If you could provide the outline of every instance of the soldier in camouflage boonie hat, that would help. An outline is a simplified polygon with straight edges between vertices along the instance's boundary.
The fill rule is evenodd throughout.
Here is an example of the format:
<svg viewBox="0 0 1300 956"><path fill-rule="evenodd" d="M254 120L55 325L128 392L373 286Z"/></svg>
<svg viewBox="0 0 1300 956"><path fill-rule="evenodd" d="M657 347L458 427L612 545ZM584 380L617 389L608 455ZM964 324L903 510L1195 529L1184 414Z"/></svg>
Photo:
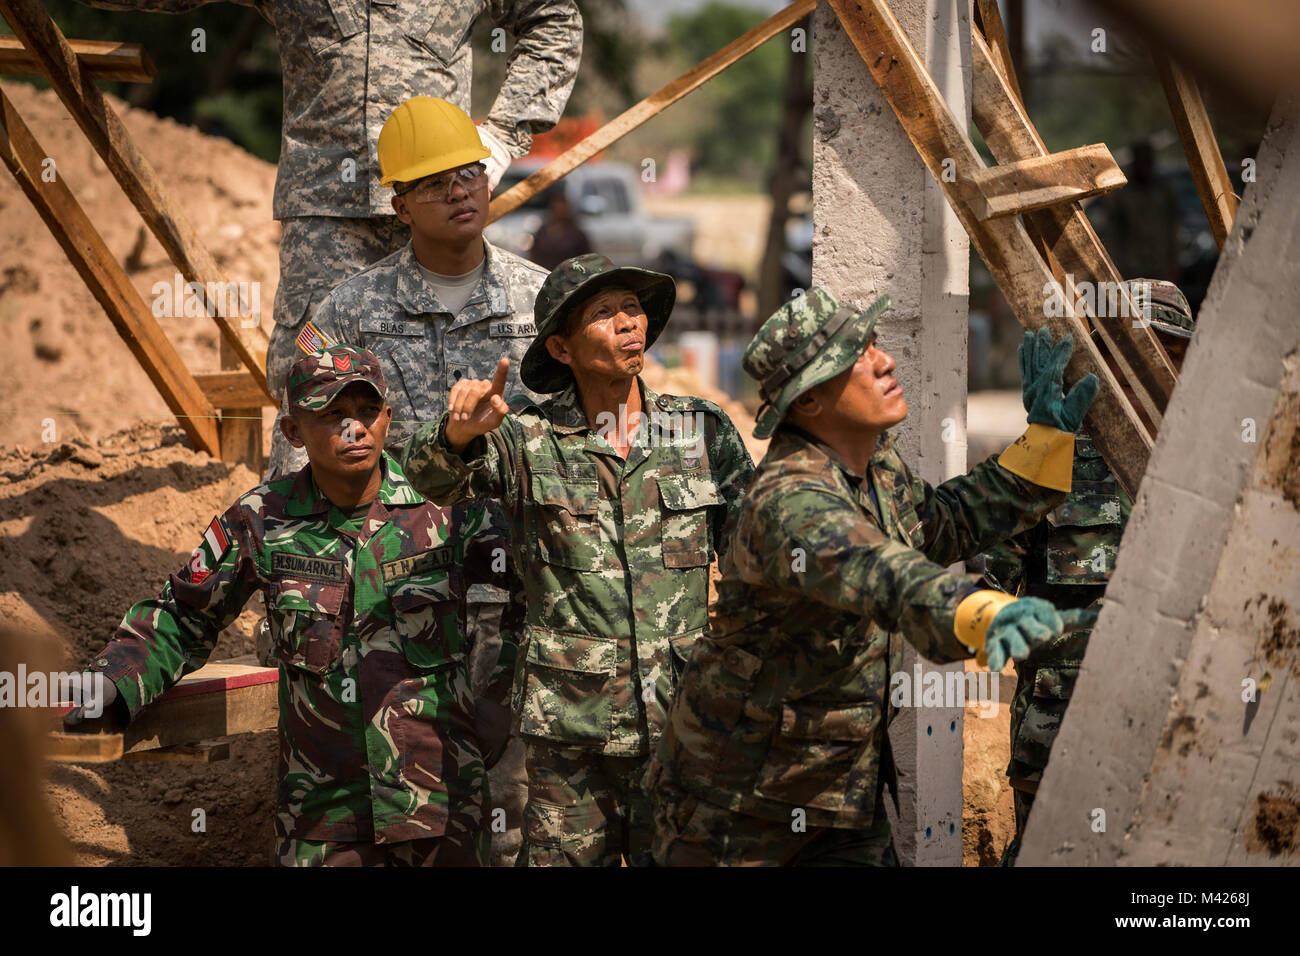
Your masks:
<svg viewBox="0 0 1300 956"><path fill-rule="evenodd" d="M790 406L799 395L851 367L862 354L870 340L877 316L890 307L889 295L882 296L864 311L841 303L823 287L814 287L805 294L786 303L763 324L743 353L743 368L758 384L763 403L758 414L753 437L761 439L770 437Z"/></svg>
<svg viewBox="0 0 1300 956"><path fill-rule="evenodd" d="M386 399L387 386L379 361L371 351L346 346L334 346L308 354L297 361L290 370L287 380L287 393L289 406L317 412L327 407L344 388L355 382L363 382L373 387L381 399Z"/></svg>
<svg viewBox="0 0 1300 956"><path fill-rule="evenodd" d="M1195 328L1195 319L1187 299L1177 285L1167 280L1140 278L1129 280L1126 284L1140 315L1150 320L1151 327L1164 334L1179 338L1191 338Z"/></svg>
<svg viewBox="0 0 1300 956"><path fill-rule="evenodd" d="M573 310L598 293L613 288L627 288L637 295L648 319L645 346L647 351L657 339L669 319L675 302L675 281L667 275L635 267L618 267L606 256L593 253L566 259L550 273L538 293L534 308L536 336L524 357L520 370L520 378L524 385L537 393L554 393L566 388L573 380L568 366L554 359L545 346L549 335L563 334L564 322Z"/></svg>

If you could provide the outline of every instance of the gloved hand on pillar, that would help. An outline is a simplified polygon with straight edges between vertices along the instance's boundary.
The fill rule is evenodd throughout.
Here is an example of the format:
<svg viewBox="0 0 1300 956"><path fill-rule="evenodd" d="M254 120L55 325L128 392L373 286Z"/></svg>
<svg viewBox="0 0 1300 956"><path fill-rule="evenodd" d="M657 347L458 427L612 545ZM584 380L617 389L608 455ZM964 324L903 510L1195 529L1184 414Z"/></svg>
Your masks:
<svg viewBox="0 0 1300 956"><path fill-rule="evenodd" d="M1019 661L1029 656L1035 647L1054 640L1067 632L1094 625L1099 612L1089 609L1058 610L1050 601L1033 597L1019 598L994 590L980 590L970 594L958 605L954 629L959 639L976 654L977 663L995 672L1000 671L1008 658Z"/></svg>

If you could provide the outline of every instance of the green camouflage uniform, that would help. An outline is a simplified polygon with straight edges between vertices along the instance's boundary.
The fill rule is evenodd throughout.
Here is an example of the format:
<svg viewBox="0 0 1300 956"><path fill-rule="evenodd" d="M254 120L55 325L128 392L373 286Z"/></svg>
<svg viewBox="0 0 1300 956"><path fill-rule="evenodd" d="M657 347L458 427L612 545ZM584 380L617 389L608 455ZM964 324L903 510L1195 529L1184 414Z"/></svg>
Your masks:
<svg viewBox="0 0 1300 956"><path fill-rule="evenodd" d="M944 567L1030 526L1064 497L988 462L935 488L913 474L883 434L868 465L869 481L853 473L831 448L808 433L780 420L795 396L851 366L866 346L884 299L865 314L840 306L825 290L815 289L785 305L764 325L746 351L745 368L762 383L768 405L759 415L756 438L777 431L742 503L738 524L721 563L721 577L707 637L699 642L681 681L648 778L656 823L654 857L662 865L895 864L881 788L894 772L887 741L890 675L901 670L904 637L929 660L949 663L972 655L953 633L956 606L978 588L974 577L950 573ZM783 379L783 365L802 368Z"/></svg>
<svg viewBox="0 0 1300 956"><path fill-rule="evenodd" d="M370 349L380 360L389 386L388 399L394 411L385 447L398 456L421 423L434 421L446 411L449 390L461 377L490 378L503 353L512 359L509 391L524 391L517 372L535 333L533 306L547 271L485 240L484 271L478 287L458 314L450 314L424 279L409 240L400 250L332 289L312 315L312 324L328 342ZM517 635L500 633L501 619L522 620L523 589L511 562L502 576L507 589L471 581L469 588L468 628L471 639L471 672L475 693L498 696L489 683L512 674ZM494 807L505 809L505 825L493 831L493 864L512 865L522 842L522 820L527 791L522 742L514 739L500 761L490 769ZM509 552L509 527L498 504L490 501L487 534ZM517 606L508 606L513 594Z"/></svg>
<svg viewBox="0 0 1300 956"><path fill-rule="evenodd" d="M206 661L221 631L235 619L255 592L263 593L275 633L280 672L280 751L276 827L283 860L303 854L296 841L392 844L448 835L478 844L467 863L486 851L486 835L481 823L488 782L473 727L474 702L469 686L461 621L465 588L464 541L478 529L452 525L449 512L424 500L408 483L397 463L385 454L383 487L362 518L341 511L319 492L309 468L250 491L213 522L186 568L171 576L157 599L136 603L91 666L112 680L131 716Z"/></svg>
<svg viewBox="0 0 1300 956"><path fill-rule="evenodd" d="M1058 607L1100 609L1107 581L1113 573L1122 536L1133 504L1085 433L1077 434L1070 495L1038 525L985 553L985 580L1010 594L1044 598ZM1013 863L1033 799L1032 791L1040 781L1083 660L1091 628L1082 628L1035 649L1029 658L1016 664L1018 680L1011 708L1011 759L1007 772L1014 786L1016 834L1003 856L1003 865Z"/></svg>
<svg viewBox="0 0 1300 956"><path fill-rule="evenodd" d="M520 643L521 661L515 684L517 728L528 744L529 800L525 815L526 863L617 863L625 847L631 864L645 863L649 841L648 807L640 786L646 756L660 731L677 676L706 625L710 562L722 545L753 466L735 427L717 405L699 398L662 396L638 382L651 426L623 460L599 431L589 427L573 386L541 404L520 396L511 400L512 413L497 429L471 443L459 456L449 451L442 432L446 420L420 428L405 457L413 485L435 502L453 503L484 495L499 497L510 521L515 555L527 592L527 621Z"/></svg>

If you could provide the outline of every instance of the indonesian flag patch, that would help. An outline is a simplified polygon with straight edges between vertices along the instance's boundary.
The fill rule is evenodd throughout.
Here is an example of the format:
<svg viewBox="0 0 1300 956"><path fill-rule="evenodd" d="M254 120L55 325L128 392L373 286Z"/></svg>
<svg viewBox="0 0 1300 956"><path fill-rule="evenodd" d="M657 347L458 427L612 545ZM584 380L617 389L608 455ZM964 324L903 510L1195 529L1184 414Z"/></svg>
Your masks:
<svg viewBox="0 0 1300 956"><path fill-rule="evenodd" d="M201 585L224 556L229 547L229 540L220 522L219 517L214 517L204 533L203 541L192 553L189 564L192 583Z"/></svg>
<svg viewBox="0 0 1300 956"><path fill-rule="evenodd" d="M297 346L306 354L310 354L328 347L329 343L325 336L316 328L312 322L308 321L304 326L296 340Z"/></svg>

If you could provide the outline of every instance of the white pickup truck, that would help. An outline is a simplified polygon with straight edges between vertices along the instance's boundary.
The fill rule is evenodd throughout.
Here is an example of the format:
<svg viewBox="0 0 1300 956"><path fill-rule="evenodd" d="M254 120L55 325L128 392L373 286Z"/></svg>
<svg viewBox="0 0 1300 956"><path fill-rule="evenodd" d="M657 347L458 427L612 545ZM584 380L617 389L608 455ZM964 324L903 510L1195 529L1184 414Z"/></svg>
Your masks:
<svg viewBox="0 0 1300 956"><path fill-rule="evenodd" d="M590 239L595 250L621 265L649 265L667 249L687 261L691 261L695 225L688 219L647 217L642 206L640 177L634 168L619 162L584 163L552 187L565 189L579 223ZM534 234L542 223L551 192L547 190L488 227L485 234L490 241L522 256L528 257ZM514 163L506 173L494 194L499 195L541 168L544 163L527 159Z"/></svg>

